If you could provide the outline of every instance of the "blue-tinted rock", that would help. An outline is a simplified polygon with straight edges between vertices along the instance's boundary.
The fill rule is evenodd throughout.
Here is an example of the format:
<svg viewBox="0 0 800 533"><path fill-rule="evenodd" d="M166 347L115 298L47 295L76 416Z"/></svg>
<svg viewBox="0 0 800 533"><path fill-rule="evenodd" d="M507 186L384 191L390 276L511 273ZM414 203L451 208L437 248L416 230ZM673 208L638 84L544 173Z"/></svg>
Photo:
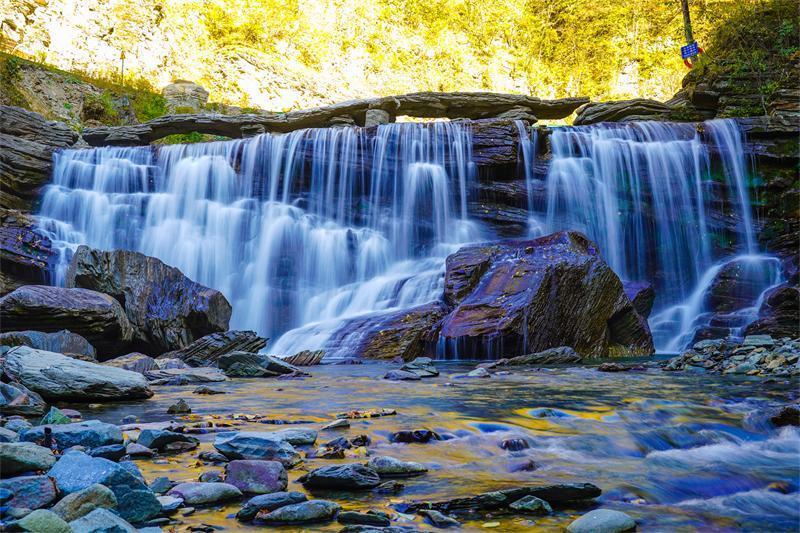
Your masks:
<svg viewBox="0 0 800 533"><path fill-rule="evenodd" d="M230 459L265 460L275 460L281 462L287 469L301 462L300 456L293 446L284 440L282 440L267 432L225 432L217 435L214 446L218 451Z"/></svg>
<svg viewBox="0 0 800 533"><path fill-rule="evenodd" d="M47 476L41 476L29 476L17 477L6 479L0 481L0 490L6 489L15 495L5 504L10 507L32 509L37 509L47 506L57 499L56 484Z"/></svg>
<svg viewBox="0 0 800 533"><path fill-rule="evenodd" d="M262 511L256 515L256 522L269 525L298 524L324 522L332 520L342 507L334 502L322 500L311 500L305 502L284 506L267 513Z"/></svg>
<svg viewBox="0 0 800 533"><path fill-rule="evenodd" d="M254 497L247 501L240 511L237 513L236 518L241 521L251 521L255 518L256 514L262 511L268 513L278 508L307 501L307 497L304 493L296 492L277 492L270 494L264 494Z"/></svg>
<svg viewBox="0 0 800 533"><path fill-rule="evenodd" d="M159 501L154 493L147 489L141 490L126 491L118 497L118 509L121 517L131 523L135 524L144 522L160 514L162 509L162 505Z"/></svg>
<svg viewBox="0 0 800 533"><path fill-rule="evenodd" d="M0 477L10 477L28 472L47 470L54 464L56 459L52 452L49 448L42 447L30 442L19 442L15 443L0 443Z"/></svg>
<svg viewBox="0 0 800 533"><path fill-rule="evenodd" d="M101 457L112 461L117 462L124 456L126 455L126 446L122 444L113 444L92 449L89 453L92 457Z"/></svg>
<svg viewBox="0 0 800 533"><path fill-rule="evenodd" d="M149 490L143 481L130 471L124 463L115 463L106 459L90 456L84 453L76 451L71 451L63 455L51 469L48 474L55 482L60 491L68 494L82 490L93 484L98 483L106 486L112 490L119 501L122 495L130 491L139 490Z"/></svg>
<svg viewBox="0 0 800 533"><path fill-rule="evenodd" d="M143 429L137 439L137 443L148 448L162 451L166 445L175 442L187 442L195 444L199 442L196 438L180 433L164 430Z"/></svg>
<svg viewBox="0 0 800 533"><path fill-rule="evenodd" d="M249 460L234 460L227 464L225 470L225 481L243 492L254 494L267 494L282 491L286 489L288 482L287 472L281 463L277 461Z"/></svg>
<svg viewBox="0 0 800 533"><path fill-rule="evenodd" d="M94 448L114 444L121 444L123 440L122 432L117 426L94 420L82 422L52 426L52 435L59 449L64 449L74 446L83 446L87 448ZM44 437L44 427L35 427L20 434L20 439L25 441L38 442L42 441Z"/></svg>
<svg viewBox="0 0 800 533"><path fill-rule="evenodd" d="M240 490L234 486L226 483L215 483L189 482L178 484L169 491L168 495L182 498L187 505L208 505L231 500L241 498L242 494Z"/></svg>
<svg viewBox="0 0 800 533"><path fill-rule="evenodd" d="M171 513L183 506L184 502L182 498L171 496L159 496L158 500L161 505L161 509L163 513Z"/></svg>
<svg viewBox="0 0 800 533"><path fill-rule="evenodd" d="M568 533L620 533L635 530L636 526L635 520L625 513L607 509L597 509L583 515L568 525L567 530Z"/></svg>
<svg viewBox="0 0 800 533"><path fill-rule="evenodd" d="M12 418L7 421L4 426L5 429L18 433L25 430L32 428L34 426L30 422L23 418L18 417L16 418Z"/></svg>
<svg viewBox="0 0 800 533"><path fill-rule="evenodd" d="M22 384L16 382L14 383L0 383L0 415L7 416L13 415L32 416L41 416L46 411L47 405L43 399L39 394L28 389Z"/></svg>
<svg viewBox="0 0 800 533"><path fill-rule="evenodd" d="M38 425L45 425L68 424L73 422L73 420L59 409L53 406L52 405L50 409L39 422Z"/></svg>
<svg viewBox="0 0 800 533"><path fill-rule="evenodd" d="M136 528L118 516L106 509L95 509L94 511L76 520L69 523L74 532L89 533L137 533Z"/></svg>
<svg viewBox="0 0 800 533"><path fill-rule="evenodd" d="M358 490L363 490L378 486L381 481L379 475L372 469L360 464L347 464L322 467L312 471L298 479L307 489Z"/></svg>
<svg viewBox="0 0 800 533"><path fill-rule="evenodd" d="M16 442L20 439L17 433L11 430L7 429L3 427L0 427L0 443L5 443Z"/></svg>
<svg viewBox="0 0 800 533"><path fill-rule="evenodd" d="M0 334L0 344L7 346L26 346L36 349L59 353L87 360L96 360L96 349L83 337L67 330L63 330L50 333L26 330L10 332Z"/></svg>

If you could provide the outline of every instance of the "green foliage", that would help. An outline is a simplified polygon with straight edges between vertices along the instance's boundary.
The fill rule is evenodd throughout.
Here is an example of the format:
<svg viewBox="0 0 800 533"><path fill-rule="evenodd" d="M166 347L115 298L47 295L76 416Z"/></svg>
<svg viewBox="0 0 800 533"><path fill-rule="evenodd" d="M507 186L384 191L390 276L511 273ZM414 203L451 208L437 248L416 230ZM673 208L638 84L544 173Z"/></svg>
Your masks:
<svg viewBox="0 0 800 533"><path fill-rule="evenodd" d="M215 139L214 136L202 134L197 132L191 132L187 134L176 134L167 136L157 141L158 144L187 144L204 142L208 142Z"/></svg>
<svg viewBox="0 0 800 533"><path fill-rule="evenodd" d="M168 112L166 100L159 94L143 92L138 92L133 95L131 99L132 106L137 119L141 122L145 122L164 115Z"/></svg>
<svg viewBox="0 0 800 533"><path fill-rule="evenodd" d="M119 116L114 104L113 97L108 90L104 90L101 94L88 93L84 99L82 111L82 120L96 120L105 124L115 124L118 120Z"/></svg>
<svg viewBox="0 0 800 533"><path fill-rule="evenodd" d="M191 114L195 113L195 109L193 107L189 106L176 106L174 109L174 113L177 114Z"/></svg>
<svg viewBox="0 0 800 533"><path fill-rule="evenodd" d="M17 86L21 78L22 59L13 56L0 56L0 103L22 107L27 107L27 102L24 96L19 90Z"/></svg>

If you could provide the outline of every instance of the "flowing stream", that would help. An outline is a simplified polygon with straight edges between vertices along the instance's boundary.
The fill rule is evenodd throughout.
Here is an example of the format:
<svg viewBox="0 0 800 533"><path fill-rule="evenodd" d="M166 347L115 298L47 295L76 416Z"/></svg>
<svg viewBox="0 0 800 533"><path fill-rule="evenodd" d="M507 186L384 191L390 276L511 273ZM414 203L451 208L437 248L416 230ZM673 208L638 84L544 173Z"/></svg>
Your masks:
<svg viewBox="0 0 800 533"><path fill-rule="evenodd" d="M444 258L464 244L492 237L491 229L469 217L468 202L475 195L477 177L469 128L457 122L386 124L372 131L355 128L312 129L235 141L151 147L66 150L56 154L52 184L45 189L40 211L40 225L61 251L55 282L62 284L71 253L80 243L103 249L132 249L160 258L200 283L221 290L233 305L232 329L250 329L271 338L269 352L288 355L303 349L327 349L328 359L349 355L347 344L331 350L327 343L351 318L410 307L442 298ZM735 256L750 257L753 268L763 269L763 290L781 281L777 261L758 253L747 188L748 165L743 136L733 120L703 122L704 136L693 125L655 122L554 128L549 136L551 155L546 176L533 172L540 140L520 123L520 149L528 198L530 236L568 228L582 231L598 243L611 267L625 280L653 282L658 297L651 324L658 349L678 351L691 340L693 331L709 321L704 295L716 269ZM735 335L758 308L749 306L729 330Z"/></svg>

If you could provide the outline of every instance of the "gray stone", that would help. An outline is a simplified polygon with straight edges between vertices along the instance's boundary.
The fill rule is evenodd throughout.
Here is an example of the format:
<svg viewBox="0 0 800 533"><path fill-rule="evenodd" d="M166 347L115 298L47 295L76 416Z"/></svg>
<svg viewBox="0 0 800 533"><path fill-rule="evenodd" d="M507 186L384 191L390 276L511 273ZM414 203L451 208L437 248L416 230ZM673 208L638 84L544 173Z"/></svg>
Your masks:
<svg viewBox="0 0 800 533"><path fill-rule="evenodd" d="M67 495L58 502L51 510L67 522L71 522L99 508L112 509L116 509L117 505L117 499L113 492L106 486L99 484L92 484L84 489Z"/></svg>
<svg viewBox="0 0 800 533"><path fill-rule="evenodd" d="M19 436L15 431L2 427L0 430L0 443L7 443L16 442L19 440Z"/></svg>
<svg viewBox="0 0 800 533"><path fill-rule="evenodd" d="M466 376L472 378L485 378L492 377L490 373L486 368L480 367L469 372Z"/></svg>
<svg viewBox="0 0 800 533"><path fill-rule="evenodd" d="M117 462L127 454L126 446L122 444L114 444L112 445L103 446L90 450L89 455L93 457L101 457L112 461Z"/></svg>
<svg viewBox="0 0 800 533"><path fill-rule="evenodd" d="M161 513L162 506L155 494L148 489L138 490L127 491L117 496L119 513L122 518L133 524L146 522L148 520L157 516Z"/></svg>
<svg viewBox="0 0 800 533"><path fill-rule="evenodd" d="M74 359L60 354L33 349L23 345L7 352L3 368L5 373L48 400L55 401L98 401L148 398L153 395L145 378L140 374L121 369Z"/></svg>
<svg viewBox="0 0 800 533"><path fill-rule="evenodd" d="M267 432L224 432L217 435L213 445L221 453L230 459L267 460L273 460L280 461L285 467L289 468L301 462L300 455L291 444L276 437L272 434Z"/></svg>
<svg viewBox="0 0 800 533"><path fill-rule="evenodd" d="M422 509L417 513L427 518L434 527L441 528L460 527L461 525L458 521L438 511L431 509Z"/></svg>
<svg viewBox="0 0 800 533"><path fill-rule="evenodd" d="M169 491L176 483L172 482L169 478L163 476L155 479L150 483L149 487L154 493L159 494L163 494Z"/></svg>
<svg viewBox="0 0 800 533"><path fill-rule="evenodd" d="M137 533L136 528L115 514L106 509L99 508L78 519L69 523L74 532L89 533Z"/></svg>
<svg viewBox="0 0 800 533"><path fill-rule="evenodd" d="M267 513L261 512L256 515L256 522L270 525L313 523L331 521L341 508L340 504L324 500L311 500L305 502L284 506Z"/></svg>
<svg viewBox="0 0 800 533"><path fill-rule="evenodd" d="M57 460L50 449L35 444L30 442L18 442L16 443L0 443L0 477L12 477L26 472L48 470Z"/></svg>
<svg viewBox="0 0 800 533"><path fill-rule="evenodd" d="M391 522L387 515L375 513L362 513L350 511L340 512L337 517L338 522L345 524L355 524L380 527L384 527L389 526Z"/></svg>
<svg viewBox="0 0 800 533"><path fill-rule="evenodd" d="M126 463L115 463L106 459L92 457L82 452L76 451L71 451L64 454L51 469L48 474L55 482L60 492L68 494L80 491L96 483L102 484L112 490L119 501L124 494L133 491L148 491L147 487L143 480L130 470ZM131 465L134 470L136 465Z"/></svg>
<svg viewBox="0 0 800 533"><path fill-rule="evenodd" d="M157 450L162 451L166 445L176 442L184 442L196 444L199 443L198 439L191 436L180 433L165 430L145 429L140 432L137 443L143 446Z"/></svg>
<svg viewBox="0 0 800 533"><path fill-rule="evenodd" d="M406 477L418 475L427 472L427 468L422 464L415 462L407 462L388 456L377 456L371 458L366 465L378 473L380 477Z"/></svg>
<svg viewBox="0 0 800 533"><path fill-rule="evenodd" d="M48 333L31 330L10 332L0 334L0 344L7 346L19 346L24 345L36 349L64 354L69 356L91 361L96 360L96 350L86 339L79 335L66 330Z"/></svg>
<svg viewBox="0 0 800 533"><path fill-rule="evenodd" d="M552 514L553 511L549 503L541 499L531 495L529 495L513 502L508 506L513 510L530 514L543 515Z"/></svg>
<svg viewBox="0 0 800 533"><path fill-rule="evenodd" d="M759 347L772 348L775 344L775 340L769 335L748 335L743 342L743 346L748 346Z"/></svg>
<svg viewBox="0 0 800 533"><path fill-rule="evenodd" d="M87 448L95 448L112 444L121 444L123 440L122 432L117 426L94 420L51 426L53 439L60 450L76 446L83 446ZM44 437L44 428L39 426L22 432L19 437L22 441L40 442Z"/></svg>
<svg viewBox="0 0 800 533"><path fill-rule="evenodd" d="M42 475L40 476L28 476L16 477L8 479L0 480L0 489L4 489L13 493L14 497L5 504L9 507L32 509L37 509L47 506L57 499L57 492L55 483L47 476Z"/></svg>
<svg viewBox="0 0 800 533"><path fill-rule="evenodd" d="M35 533L74 533L69 524L57 515L50 511L42 509L39 509L32 512L17 522L17 526L23 530Z"/></svg>
<svg viewBox="0 0 800 533"><path fill-rule="evenodd" d="M272 436L273 438L285 441L294 446L301 445L311 445L315 443L318 435L316 430L309 428L288 428L270 432L268 434Z"/></svg>
<svg viewBox="0 0 800 533"><path fill-rule="evenodd" d="M420 380L421 378L418 374L411 372L403 370L391 370L384 375L384 379L395 381L406 380Z"/></svg>
<svg viewBox="0 0 800 533"><path fill-rule="evenodd" d="M284 491L289 483L287 473L283 465L277 461L251 460L235 460L228 463L225 468L225 478L226 482L236 487L244 493L265 494Z"/></svg>
<svg viewBox="0 0 800 533"><path fill-rule="evenodd" d="M179 497L169 496L159 496L157 498L160 504L161 504L162 512L167 513L171 513L178 510L184 503L183 499Z"/></svg>
<svg viewBox="0 0 800 533"><path fill-rule="evenodd" d="M635 530L636 526L635 520L625 513L607 509L597 509L587 513L570 523L567 527L567 533L618 533Z"/></svg>
<svg viewBox="0 0 800 533"><path fill-rule="evenodd" d="M145 377L154 384L163 385L188 385L226 381L227 377L219 369L213 368L161 368L156 370L152 370L145 373Z"/></svg>
<svg viewBox="0 0 800 533"><path fill-rule="evenodd" d="M256 496L248 500L236 516L238 520L247 522L252 521L259 512L263 512L268 513L278 508L307 501L307 497L304 493L296 492L277 492L270 494L264 494Z"/></svg>
<svg viewBox="0 0 800 533"><path fill-rule="evenodd" d="M137 443L131 443L126 446L125 450L125 454L131 458L149 458L153 457L156 453L156 451Z"/></svg>
<svg viewBox="0 0 800 533"><path fill-rule="evenodd" d="M18 433L25 430L32 428L34 426L30 422L23 418L17 416L9 419L5 424L4 428L12 431Z"/></svg>
<svg viewBox="0 0 800 533"><path fill-rule="evenodd" d="M338 419L324 425L321 429L323 431L335 429L345 429L350 427L349 422L345 419Z"/></svg>
<svg viewBox="0 0 800 533"><path fill-rule="evenodd" d="M23 385L15 382L16 383L0 383L0 415L7 416L13 415L32 416L42 416L47 409L47 405L42 397L37 393L30 390Z"/></svg>
<svg viewBox="0 0 800 533"><path fill-rule="evenodd" d="M154 359L148 355L137 352L133 352L125 355L114 358L105 362L104 364L143 374L147 372L158 368Z"/></svg>
<svg viewBox="0 0 800 533"><path fill-rule="evenodd" d="M214 483L189 482L178 484L169 491L167 495L182 498L187 505L195 506L200 505L207 505L241 498L242 494L240 490L231 484L223 483Z"/></svg>
<svg viewBox="0 0 800 533"><path fill-rule="evenodd" d="M355 464L327 466L315 469L298 479L307 489L362 490L379 486L381 479L376 471L363 465Z"/></svg>

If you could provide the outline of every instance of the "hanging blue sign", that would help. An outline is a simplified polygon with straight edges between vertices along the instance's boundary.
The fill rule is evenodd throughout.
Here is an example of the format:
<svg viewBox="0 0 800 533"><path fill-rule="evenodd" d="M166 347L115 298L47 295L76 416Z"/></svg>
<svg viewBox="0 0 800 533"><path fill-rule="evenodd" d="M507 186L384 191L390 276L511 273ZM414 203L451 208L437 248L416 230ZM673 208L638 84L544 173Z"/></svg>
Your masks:
<svg viewBox="0 0 800 533"><path fill-rule="evenodd" d="M682 59L687 59L699 55L699 47L696 41L685 46L681 47L681 53Z"/></svg>

